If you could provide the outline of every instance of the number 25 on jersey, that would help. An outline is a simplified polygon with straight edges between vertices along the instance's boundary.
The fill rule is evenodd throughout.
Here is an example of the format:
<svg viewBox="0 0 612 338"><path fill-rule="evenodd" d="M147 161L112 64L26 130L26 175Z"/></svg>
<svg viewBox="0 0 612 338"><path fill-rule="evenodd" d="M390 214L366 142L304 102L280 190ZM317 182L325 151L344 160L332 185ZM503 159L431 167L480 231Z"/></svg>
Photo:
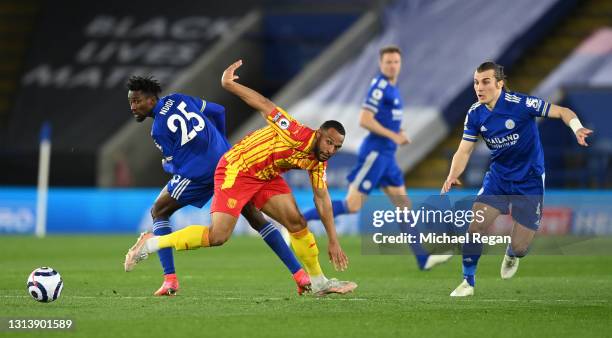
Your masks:
<svg viewBox="0 0 612 338"><path fill-rule="evenodd" d="M205 121L201 116L196 113L186 111L186 103L182 101L176 108L181 112L183 116L178 114L174 114L168 118L167 123L168 129L175 134L180 126L181 132L181 146L182 146L191 140L196 137L197 133L205 128ZM195 119L195 123L192 130L188 130L187 121L192 121L190 120ZM178 126L174 123L178 120Z"/></svg>

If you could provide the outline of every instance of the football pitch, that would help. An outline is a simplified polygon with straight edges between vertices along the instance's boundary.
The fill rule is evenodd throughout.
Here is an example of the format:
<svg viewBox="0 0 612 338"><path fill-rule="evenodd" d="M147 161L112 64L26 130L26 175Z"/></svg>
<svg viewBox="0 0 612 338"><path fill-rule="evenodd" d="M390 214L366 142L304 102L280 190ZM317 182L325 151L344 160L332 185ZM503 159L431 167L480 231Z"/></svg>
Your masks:
<svg viewBox="0 0 612 338"><path fill-rule="evenodd" d="M328 277L353 280L360 286L353 294L320 298L298 295L288 272L260 238L235 236L224 247L176 253L175 257L181 285L180 294L175 297L156 298L151 295L161 284L161 268L155 255L127 274L123 270L123 255L137 236L52 236L45 239L15 236L1 236L0 318L70 318L75 326L67 331L0 331L0 336L148 337L201 336L298 337L471 336L517 337L530 336L577 336L588 337L612 335L612 256L530 256L522 261L517 276L505 282L499 278L500 255L482 256L478 271L476 296L466 299L451 299L448 295L461 281L461 269L459 256L429 272L418 272L412 256L362 255L359 237L344 237L341 242L350 259L349 271L335 273L326 259L326 238L318 238L323 268ZM52 303L37 303L26 292L26 279L33 268L50 265L61 273L65 284L61 298Z"/></svg>

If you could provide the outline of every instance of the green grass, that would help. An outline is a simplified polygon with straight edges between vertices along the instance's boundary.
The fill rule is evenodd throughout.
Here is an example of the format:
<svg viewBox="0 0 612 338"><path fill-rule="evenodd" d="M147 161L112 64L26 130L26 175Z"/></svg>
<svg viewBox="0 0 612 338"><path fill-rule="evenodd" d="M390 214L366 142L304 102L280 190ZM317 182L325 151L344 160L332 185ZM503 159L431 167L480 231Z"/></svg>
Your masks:
<svg viewBox="0 0 612 338"><path fill-rule="evenodd" d="M136 236L54 236L41 240L28 237L1 236L0 317L72 318L76 325L70 332L0 332L0 336L158 337L219 336L365 337L400 336L505 336L512 337L535 336L610 336L612 331L612 256L531 256L522 261L518 274L512 281L502 281L499 277L500 256L483 256L479 268L476 295L468 299L451 299L448 295L460 281L460 261L458 257L430 272L418 272L411 256L360 255L360 238L343 238L343 245L350 259L349 271L341 273L334 272L325 258L325 238L319 239L326 275L356 281L360 286L352 295L321 298L297 296L290 275L260 239L247 237L235 237L223 247L178 253L175 257L181 285L179 297L157 298L150 295L161 283L160 268L156 257L152 257L130 273L123 272L123 255ZM65 285L62 296L57 302L46 304L36 302L27 295L25 284L29 272L38 266L51 266L61 272Z"/></svg>

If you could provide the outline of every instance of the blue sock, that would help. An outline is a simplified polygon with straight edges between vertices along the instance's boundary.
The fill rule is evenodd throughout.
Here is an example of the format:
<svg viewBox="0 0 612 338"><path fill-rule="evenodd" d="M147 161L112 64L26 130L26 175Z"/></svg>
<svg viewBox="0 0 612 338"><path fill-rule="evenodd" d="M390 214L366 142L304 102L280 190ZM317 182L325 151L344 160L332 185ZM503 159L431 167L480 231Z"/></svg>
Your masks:
<svg viewBox="0 0 612 338"><path fill-rule="evenodd" d="M516 257L521 258L525 256L526 254L526 253L521 255L515 254L510 244L508 244L506 252L506 256L507 255L511 257Z"/></svg>
<svg viewBox="0 0 612 338"><path fill-rule="evenodd" d="M411 235L417 240L413 243L409 243L409 247L415 256L419 269L422 270L425 268L425 265L429 256L429 252L421 245L420 240L420 231L417 226L411 226L414 222L411 216L409 216L408 223L402 222L398 223L400 230L404 233L406 233Z"/></svg>
<svg viewBox="0 0 612 338"><path fill-rule="evenodd" d="M289 248L285 242L281 234L272 224L268 223L267 225L262 228L259 232L264 240L268 245L277 255L283 262L292 274L296 273L298 271L302 268L300 264L293 253Z"/></svg>
<svg viewBox="0 0 612 338"><path fill-rule="evenodd" d="M171 274L175 273L175 270L173 257L172 248L166 248L158 250L158 255L159 259L164 271L164 274ZM172 228L169 223L168 219L164 218L157 218L153 220L153 235L160 236L172 233Z"/></svg>
<svg viewBox="0 0 612 338"><path fill-rule="evenodd" d="M334 217L345 214L349 213L345 200L335 200L333 201L332 202L332 208ZM319 220L320 216L316 208L313 208L308 210L302 215L305 217L306 221L315 220Z"/></svg>
<svg viewBox="0 0 612 338"><path fill-rule="evenodd" d="M473 286L475 285L475 274L477 269L477 265L479 260L482 253L482 243L474 243L470 241L463 245L463 276L470 285ZM472 234L468 233L468 239L471 239L471 235Z"/></svg>

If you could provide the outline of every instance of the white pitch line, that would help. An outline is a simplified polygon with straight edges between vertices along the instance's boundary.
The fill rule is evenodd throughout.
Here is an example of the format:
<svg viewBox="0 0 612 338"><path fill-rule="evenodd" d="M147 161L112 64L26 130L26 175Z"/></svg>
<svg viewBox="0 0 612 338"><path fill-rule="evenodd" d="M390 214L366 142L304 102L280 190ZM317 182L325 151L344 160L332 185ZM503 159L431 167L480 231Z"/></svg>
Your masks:
<svg viewBox="0 0 612 338"><path fill-rule="evenodd" d="M287 300L288 297L278 298L280 297L260 298L252 298L230 297L190 297L178 296L178 299L197 300L218 300L222 301L229 300L254 301L278 301ZM158 297L150 296L127 296L109 295L107 296L64 296L61 298L88 299L136 299L140 300L145 299L159 299ZM364 298L346 298L314 297L310 297L314 299L329 301L364 301L369 300ZM0 298L30 298L30 296L22 295L0 295Z"/></svg>
<svg viewBox="0 0 612 338"><path fill-rule="evenodd" d="M561 299L500 299L482 299L470 297L465 299L472 302L496 302L549 303L553 303L571 302L581 304L590 304L594 303L607 304L611 301L602 299L598 300ZM192 297L178 296L178 299L197 300L213 300L224 301L228 300L247 301L279 301L290 300L289 296L285 297L256 298L234 297ZM159 299L158 297L150 296L121 296L117 295L97 296L64 296L61 298L86 299L135 299L139 300L152 299ZM310 298L323 301L368 301L373 300L368 298L349 298L327 297L317 297L315 296ZM420 303L423 300L417 300L410 298L397 298L393 299L387 299L391 301L412 302ZM30 298L30 296L24 295L0 295L0 298ZM454 301L450 296L448 299ZM379 302L381 299L377 299Z"/></svg>

